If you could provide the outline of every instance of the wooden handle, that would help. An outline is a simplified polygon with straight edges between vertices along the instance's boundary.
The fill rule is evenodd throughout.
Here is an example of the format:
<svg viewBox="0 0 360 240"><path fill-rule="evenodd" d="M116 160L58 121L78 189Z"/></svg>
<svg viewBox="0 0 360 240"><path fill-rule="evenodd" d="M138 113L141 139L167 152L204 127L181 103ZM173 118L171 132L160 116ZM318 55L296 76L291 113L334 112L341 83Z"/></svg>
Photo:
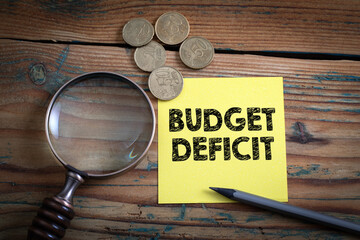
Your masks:
<svg viewBox="0 0 360 240"><path fill-rule="evenodd" d="M77 173L72 171L68 171L66 177L64 186L61 192L55 196L51 198L44 198L42 205L38 211L37 214L28 230L28 240L59 240L63 238L66 230L69 226L70 222L73 218L75 214L73 209L72 202L73 195L77 187L85 180Z"/></svg>
<svg viewBox="0 0 360 240"><path fill-rule="evenodd" d="M28 240L58 240L63 238L66 230L70 224L70 222L73 218L75 214L72 206L70 203L60 199L56 197L50 198L44 198L42 205L38 211L37 215L34 219L28 231Z"/></svg>

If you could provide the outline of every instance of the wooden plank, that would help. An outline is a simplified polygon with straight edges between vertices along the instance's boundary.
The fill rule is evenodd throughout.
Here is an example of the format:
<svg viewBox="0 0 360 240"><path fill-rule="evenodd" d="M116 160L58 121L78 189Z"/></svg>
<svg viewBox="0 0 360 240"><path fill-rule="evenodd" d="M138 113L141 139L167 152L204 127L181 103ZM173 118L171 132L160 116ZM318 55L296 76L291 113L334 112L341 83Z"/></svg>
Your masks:
<svg viewBox="0 0 360 240"><path fill-rule="evenodd" d="M67 234L67 239L85 239L88 234L93 237L99 235L104 237L129 236L150 238L155 237L170 239L194 238L199 239L237 239L241 238L250 239L256 238L277 239L281 237L297 237L296 239L318 238L337 237L347 237L347 239L357 239L349 235L346 235L314 225L291 219L269 212L260 211L240 204L231 204L231 209L222 208L205 205L183 205L157 206L138 204L131 204L115 201L99 200L95 198L77 196L74 203L77 214ZM22 201L9 202L6 207L6 211L1 211L1 216L12 221L2 222L0 236L16 235L24 239L26 228L30 223L37 206L30 201ZM354 221L356 214L342 214L326 213L334 216ZM7 195L15 199L29 199L21 193ZM32 194L34 199L41 199L45 194Z"/></svg>
<svg viewBox="0 0 360 240"><path fill-rule="evenodd" d="M281 0L273 1L251 0L235 1L178 1L115 1L107 0L103 1L2 1L0 15L0 38L41 40L97 43L120 44L124 43L121 34L122 28L127 21L136 17L142 17L148 19L153 25L160 15L169 11L178 11L187 17L191 26L190 36L202 36L208 38L213 44L216 49L229 50L249 51L290 52L350 54L360 54L360 5L357 0L344 1L340 0L293 1Z"/></svg>
<svg viewBox="0 0 360 240"><path fill-rule="evenodd" d="M334 61L304 60L245 55L216 54L214 61L208 68L193 71L182 64L176 51L167 51L167 65L175 67L186 77L236 77L259 76L284 76L285 115L286 125L289 203L360 223L360 200L359 196L360 182L359 170L360 118L359 114L360 98L360 63L356 61ZM146 90L156 110L158 104L146 86L148 74L141 71L136 67L132 56L134 49L114 47L34 43L0 39L0 222L0 238L25 239L26 230L43 198L57 193L62 186L65 172L51 154L46 141L44 130L45 111L52 95L63 83L80 74L93 71L112 71L124 74L141 85ZM203 204L157 205L157 135L147 156L137 168L123 175L107 179L87 181L78 191L74 200L76 215L66 239L104 238L137 239L161 238L174 239L192 238L201 239L251 239L255 238L276 239L283 237L290 239L327 238L355 238L348 235L241 204Z"/></svg>

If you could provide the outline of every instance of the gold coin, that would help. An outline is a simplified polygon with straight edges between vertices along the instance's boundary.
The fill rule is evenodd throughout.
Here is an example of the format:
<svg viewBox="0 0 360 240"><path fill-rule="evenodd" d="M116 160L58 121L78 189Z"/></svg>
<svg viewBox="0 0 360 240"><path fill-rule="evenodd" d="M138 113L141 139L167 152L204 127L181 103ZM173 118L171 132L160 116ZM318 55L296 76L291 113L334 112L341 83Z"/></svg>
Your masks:
<svg viewBox="0 0 360 240"><path fill-rule="evenodd" d="M155 41L151 41L151 42L144 46L140 47L135 50L134 57L135 62L138 67L144 71L150 72L157 68L158 68L164 65L166 61L166 52L163 46Z"/></svg>
<svg viewBox="0 0 360 240"><path fill-rule="evenodd" d="M166 44L171 45L175 45L180 43L185 40L188 35L190 31L190 26L188 21L182 14L175 12L167 12L160 16L157 20L155 26L155 33L159 40Z"/></svg>
<svg viewBox="0 0 360 240"><path fill-rule="evenodd" d="M163 66L152 71L149 77L148 85L151 92L155 97L161 100L169 100L173 99L178 96L181 92L183 87L183 78L180 72L173 68L167 66Z"/></svg>
<svg viewBox="0 0 360 240"><path fill-rule="evenodd" d="M211 43L206 39L202 37L191 37L187 39L181 44L179 51L182 62L187 66L194 69L200 69L205 67L209 65L212 61L214 57L214 49Z"/></svg>
<svg viewBox="0 0 360 240"><path fill-rule="evenodd" d="M123 28L122 33L123 38L125 42L132 46L137 47L145 45L151 41L154 35L154 29L151 23L145 19L143 18L134 18L127 22Z"/></svg>

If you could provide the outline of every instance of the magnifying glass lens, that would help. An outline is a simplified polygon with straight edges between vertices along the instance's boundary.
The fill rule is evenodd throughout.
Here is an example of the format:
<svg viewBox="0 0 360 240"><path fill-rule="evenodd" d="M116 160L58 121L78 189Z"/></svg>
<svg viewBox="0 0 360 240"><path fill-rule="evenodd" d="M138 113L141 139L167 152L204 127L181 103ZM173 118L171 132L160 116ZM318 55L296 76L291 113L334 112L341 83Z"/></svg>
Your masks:
<svg viewBox="0 0 360 240"><path fill-rule="evenodd" d="M63 163L94 176L114 173L131 165L139 159L147 149L152 139L154 122L151 104L143 91L133 83L118 75L95 74L84 77L70 83L57 96L49 112L48 125L48 137L54 153Z"/></svg>

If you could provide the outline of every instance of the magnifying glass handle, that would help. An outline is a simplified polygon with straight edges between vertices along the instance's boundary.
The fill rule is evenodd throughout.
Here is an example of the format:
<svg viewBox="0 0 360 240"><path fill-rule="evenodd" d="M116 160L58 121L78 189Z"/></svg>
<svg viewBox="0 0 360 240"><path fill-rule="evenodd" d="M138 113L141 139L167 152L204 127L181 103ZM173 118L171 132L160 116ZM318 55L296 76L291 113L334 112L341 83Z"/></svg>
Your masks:
<svg viewBox="0 0 360 240"><path fill-rule="evenodd" d="M75 191L80 184L84 182L84 179L78 174L72 171L68 171L66 178L65 184L61 192L55 196L51 198L44 198L42 205L38 211L37 214L28 230L28 240L59 240L63 238L66 230L70 224L70 222L75 215L72 204L72 199Z"/></svg>

